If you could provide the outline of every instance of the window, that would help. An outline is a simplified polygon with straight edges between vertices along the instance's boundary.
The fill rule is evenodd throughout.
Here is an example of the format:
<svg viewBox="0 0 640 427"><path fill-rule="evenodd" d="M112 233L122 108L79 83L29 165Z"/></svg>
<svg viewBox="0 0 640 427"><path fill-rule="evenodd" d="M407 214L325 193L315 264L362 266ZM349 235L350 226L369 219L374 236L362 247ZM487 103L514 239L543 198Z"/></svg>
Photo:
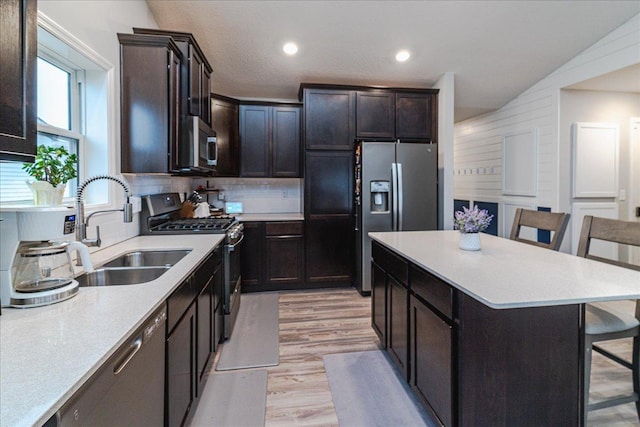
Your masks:
<svg viewBox="0 0 640 427"><path fill-rule="evenodd" d="M109 173L109 152L108 91L112 89L113 67L105 60L63 29L42 15L38 16L37 102L38 128L37 145L63 146L70 152L79 156L78 172L79 178L67 184L65 196L67 202L72 202L79 182L92 175ZM31 178L22 168L22 162L0 162L0 203L16 202L21 203L31 203L32 195L25 182ZM85 195L86 204L108 204L108 186L95 184ZM85 117L91 117L91 123L85 122Z"/></svg>

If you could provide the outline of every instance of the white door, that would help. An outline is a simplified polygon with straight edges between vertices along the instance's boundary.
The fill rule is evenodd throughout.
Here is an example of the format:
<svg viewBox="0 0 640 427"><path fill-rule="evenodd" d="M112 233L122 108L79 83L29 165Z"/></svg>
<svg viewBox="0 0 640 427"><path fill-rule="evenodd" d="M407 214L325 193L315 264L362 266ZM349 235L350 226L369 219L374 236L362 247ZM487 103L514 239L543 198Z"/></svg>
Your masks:
<svg viewBox="0 0 640 427"><path fill-rule="evenodd" d="M631 131L630 164L630 185L629 192L630 198L629 200L630 212L629 216L631 220L640 222L640 216L636 215L636 210L640 208L640 117L636 117L631 119L630 127ZM635 265L640 265L640 248L631 248L630 259Z"/></svg>

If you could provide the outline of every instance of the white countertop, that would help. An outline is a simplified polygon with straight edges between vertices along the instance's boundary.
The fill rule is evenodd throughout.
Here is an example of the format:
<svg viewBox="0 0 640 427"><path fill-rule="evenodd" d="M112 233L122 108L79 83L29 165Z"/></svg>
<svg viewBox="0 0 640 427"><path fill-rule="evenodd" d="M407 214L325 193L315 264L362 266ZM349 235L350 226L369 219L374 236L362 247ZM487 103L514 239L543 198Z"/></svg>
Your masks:
<svg viewBox="0 0 640 427"><path fill-rule="evenodd" d="M236 217L241 221L247 222L256 221L304 221L304 213L250 213L252 214L246 213L248 214L237 214Z"/></svg>
<svg viewBox="0 0 640 427"><path fill-rule="evenodd" d="M140 236L93 253L91 257L95 265L99 265L125 252L137 249L192 249L190 253L159 278L151 282L136 285L80 288L77 295L66 301L43 307L23 309L2 308L0 319L0 425L4 427L41 425L109 358L137 327L160 306L178 285L192 273L202 259L220 243L225 235L201 235Z"/></svg>
<svg viewBox="0 0 640 427"><path fill-rule="evenodd" d="M475 252L458 249L459 231L420 231L416 232L372 232L369 236L399 254L463 292L492 308L500 309L571 304L613 300L640 299L640 272L530 245L482 233L481 238L482 250Z"/></svg>

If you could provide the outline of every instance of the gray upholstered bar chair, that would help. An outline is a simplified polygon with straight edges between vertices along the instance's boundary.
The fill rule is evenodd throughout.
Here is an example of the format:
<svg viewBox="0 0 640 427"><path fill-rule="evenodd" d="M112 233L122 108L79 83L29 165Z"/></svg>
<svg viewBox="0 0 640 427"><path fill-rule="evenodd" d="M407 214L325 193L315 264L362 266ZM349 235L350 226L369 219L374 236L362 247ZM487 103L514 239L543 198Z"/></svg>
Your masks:
<svg viewBox="0 0 640 427"><path fill-rule="evenodd" d="M559 250L571 215L567 213L555 213L544 211L536 211L519 208L516 211L510 237L510 239L525 243L530 244L549 249L555 250ZM552 231L553 233L550 243L544 243L531 240L520 237L520 231L523 226L534 228L541 230Z"/></svg>
<svg viewBox="0 0 640 427"><path fill-rule="evenodd" d="M640 300L635 301L635 314L623 312L613 307L612 303L595 303L586 305L585 316L585 352L584 379L585 383L584 396L584 419L586 424L588 411L634 402L640 420ZM579 256L640 271L640 266L624 262L606 259L589 253L591 243L594 239L640 247L640 223L608 219L590 216L584 216L577 254ZM633 393L628 396L616 397L589 405L589 387L591 366L592 350L597 352L627 368L632 370ZM632 361L630 362L594 344L598 342L633 337Z"/></svg>

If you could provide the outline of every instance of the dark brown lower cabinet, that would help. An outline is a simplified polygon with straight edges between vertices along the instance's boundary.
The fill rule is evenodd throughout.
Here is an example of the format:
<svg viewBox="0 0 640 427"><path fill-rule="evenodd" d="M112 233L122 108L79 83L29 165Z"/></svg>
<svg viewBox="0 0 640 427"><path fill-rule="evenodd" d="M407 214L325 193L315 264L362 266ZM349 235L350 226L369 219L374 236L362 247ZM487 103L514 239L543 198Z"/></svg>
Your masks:
<svg viewBox="0 0 640 427"><path fill-rule="evenodd" d="M386 273L377 264L373 263L371 264L372 274L371 273L372 281L372 326L378 337L382 346L386 348L387 344L386 301L387 284Z"/></svg>
<svg viewBox="0 0 640 427"><path fill-rule="evenodd" d="M165 425L171 427L184 425L189 419L205 385L208 369L213 360L213 353L222 334L222 309L220 299L223 283L222 246L218 246L197 268L194 273L179 286L167 300L167 317L165 403Z"/></svg>
<svg viewBox="0 0 640 427"><path fill-rule="evenodd" d="M411 353L411 384L416 393L420 396L427 405L431 412L444 425L449 426L453 425L452 410L453 393L452 345L452 327L441 318L420 299L412 295L410 299L410 340L412 344Z"/></svg>
<svg viewBox="0 0 640 427"><path fill-rule="evenodd" d="M166 349L166 395L165 404L166 408L165 419L165 424L170 427L182 425L188 414L195 397L194 380L195 382L194 344L196 337L196 307L193 303L167 338Z"/></svg>
<svg viewBox="0 0 640 427"><path fill-rule="evenodd" d="M243 292L267 291L293 289L305 287L304 279L305 263L304 253L305 249L304 221L270 221L268 222L245 222L244 237L241 266L243 281Z"/></svg>
<svg viewBox="0 0 640 427"><path fill-rule="evenodd" d="M264 281L264 258L265 222L243 222L244 228L244 239L241 254L241 268L243 292L259 290Z"/></svg>
<svg viewBox="0 0 640 427"><path fill-rule="evenodd" d="M408 347L409 343L408 338L408 304L409 292L406 286L396 280L391 275L387 277L388 288L387 294L388 300L388 304L387 308L389 315L388 322L387 351L395 362L405 378L409 379L408 361L409 351Z"/></svg>
<svg viewBox="0 0 640 427"><path fill-rule="evenodd" d="M197 371L196 386L196 395L200 396L205 383L204 378L207 374L207 366L213 354L212 338L213 314L212 300L213 282L209 281L207 286L201 292L197 300L197 330L196 353L196 367Z"/></svg>
<svg viewBox="0 0 640 427"><path fill-rule="evenodd" d="M273 287L282 288L288 285L293 285L302 284L304 280L304 238L303 231L304 223L300 221L294 222L268 222L266 225L266 238L265 242L266 256L266 284L269 288Z"/></svg>
<svg viewBox="0 0 640 427"><path fill-rule="evenodd" d="M381 339L392 359L404 373L408 372L407 380L431 415L444 426L584 426L580 410L583 384L581 378L583 322L584 307L579 304L559 306L494 309L454 288L446 282L373 241L372 325L380 337L386 323L386 342Z"/></svg>
<svg viewBox="0 0 640 427"><path fill-rule="evenodd" d="M223 299L224 277L224 269L222 263L223 252L223 247L221 246L216 250L219 261L215 266L212 281L212 307L213 311L212 326L212 350L214 353L218 350L218 346L223 336L224 316Z"/></svg>
<svg viewBox="0 0 640 427"><path fill-rule="evenodd" d="M309 215L305 222L306 283L318 286L351 286L353 278L353 227L351 215Z"/></svg>
<svg viewBox="0 0 640 427"><path fill-rule="evenodd" d="M582 361L581 330L583 308L580 304L495 310L463 294L459 297L458 311L459 326L457 337L459 350L458 363L458 425L465 426L503 425L508 426L576 426L586 424L580 421L580 402L582 397L581 366Z"/></svg>

